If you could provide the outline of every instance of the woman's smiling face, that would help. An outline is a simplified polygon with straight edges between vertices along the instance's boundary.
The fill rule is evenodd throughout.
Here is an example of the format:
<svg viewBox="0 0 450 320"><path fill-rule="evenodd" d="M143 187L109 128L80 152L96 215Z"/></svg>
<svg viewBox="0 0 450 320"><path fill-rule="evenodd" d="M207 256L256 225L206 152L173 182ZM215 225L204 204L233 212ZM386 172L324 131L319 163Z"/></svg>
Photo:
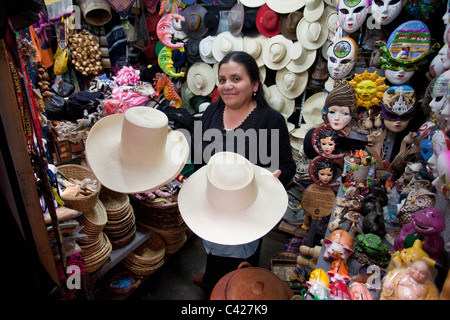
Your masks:
<svg viewBox="0 0 450 320"><path fill-rule="evenodd" d="M218 78L218 92L227 107L234 108L238 108L249 103L252 99L253 93L257 91L259 83L258 82L252 83L251 79L243 65L231 60L220 66Z"/></svg>

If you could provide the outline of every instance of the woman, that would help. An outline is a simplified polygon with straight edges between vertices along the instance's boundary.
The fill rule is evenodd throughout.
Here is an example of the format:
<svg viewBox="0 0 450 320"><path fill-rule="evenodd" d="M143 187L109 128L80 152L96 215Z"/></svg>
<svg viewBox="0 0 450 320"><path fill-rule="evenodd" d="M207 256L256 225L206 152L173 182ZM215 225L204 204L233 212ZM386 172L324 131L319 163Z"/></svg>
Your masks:
<svg viewBox="0 0 450 320"><path fill-rule="evenodd" d="M280 113L270 107L264 97L264 92L260 79L258 66L253 58L245 52L238 51L229 53L219 62L218 81L218 87L219 99L207 108L202 117L202 141L196 141L194 136L194 149L196 144L201 144L202 155L202 166L208 162L208 156L221 151L229 151L241 154L254 164L267 168L274 173L285 186L289 183L295 174L296 166L292 157L288 132L285 119ZM226 274L236 269L242 261L246 260L254 266L259 265L259 256L261 245L261 238L252 242L241 245L221 245L204 240L207 257L205 273L195 277L194 283L209 290Z"/></svg>

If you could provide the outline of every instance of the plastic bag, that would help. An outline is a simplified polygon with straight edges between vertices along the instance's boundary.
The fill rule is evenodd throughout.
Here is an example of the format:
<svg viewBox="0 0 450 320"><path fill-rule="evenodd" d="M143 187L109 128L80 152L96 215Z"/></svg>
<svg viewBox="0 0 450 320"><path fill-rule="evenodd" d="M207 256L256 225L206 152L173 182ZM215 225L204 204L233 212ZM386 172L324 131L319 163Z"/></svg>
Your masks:
<svg viewBox="0 0 450 320"><path fill-rule="evenodd" d="M59 45L56 52L54 56L55 60L54 65L54 74L57 75L61 75L67 72L68 70L68 64L67 66L68 60L68 48L61 49Z"/></svg>

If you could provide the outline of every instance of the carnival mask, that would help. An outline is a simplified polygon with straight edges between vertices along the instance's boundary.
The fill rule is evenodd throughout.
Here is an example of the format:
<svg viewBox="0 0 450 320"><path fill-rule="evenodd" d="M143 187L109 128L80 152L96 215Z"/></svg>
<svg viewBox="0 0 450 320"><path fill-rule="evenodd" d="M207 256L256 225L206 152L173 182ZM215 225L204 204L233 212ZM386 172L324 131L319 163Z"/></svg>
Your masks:
<svg viewBox="0 0 450 320"><path fill-rule="evenodd" d="M438 122L444 121L444 116L442 115L445 106L448 108L447 103L445 96L446 90L450 83L450 71L446 71L437 78L435 82L431 93L432 99L429 105L434 115Z"/></svg>
<svg viewBox="0 0 450 320"><path fill-rule="evenodd" d="M443 130L438 130L433 134L432 139L433 154L429 159L427 165L427 166L429 170L432 174L434 178L438 178L437 165L437 160L442 153L450 149L450 138L445 134L447 133Z"/></svg>
<svg viewBox="0 0 450 320"><path fill-rule="evenodd" d="M328 52L328 70L329 74L332 79L342 79L348 75L352 69L355 63L356 59L357 46L354 40L348 37L344 37L337 40L330 48Z"/></svg>
<svg viewBox="0 0 450 320"><path fill-rule="evenodd" d="M416 105L416 95L414 89L409 86L404 85L400 86L393 86L388 88L384 94L381 102L380 103L382 107L381 112L381 118L384 119L384 124L387 129L392 132L400 132L404 130L413 116Z"/></svg>
<svg viewBox="0 0 450 320"><path fill-rule="evenodd" d="M405 71L405 70L401 68L398 70L391 70L389 69L385 70L385 75L389 82L394 85L399 85L407 83L411 78L414 75L415 71Z"/></svg>
<svg viewBox="0 0 450 320"><path fill-rule="evenodd" d="M367 16L369 4L369 0L339 0L338 5L338 16L340 24L342 29L348 33L353 33L357 31L363 24Z"/></svg>
<svg viewBox="0 0 450 320"><path fill-rule="evenodd" d="M372 15L376 22L381 25L386 25L392 22L400 13L403 7L401 0L375 0L372 2L371 9Z"/></svg>

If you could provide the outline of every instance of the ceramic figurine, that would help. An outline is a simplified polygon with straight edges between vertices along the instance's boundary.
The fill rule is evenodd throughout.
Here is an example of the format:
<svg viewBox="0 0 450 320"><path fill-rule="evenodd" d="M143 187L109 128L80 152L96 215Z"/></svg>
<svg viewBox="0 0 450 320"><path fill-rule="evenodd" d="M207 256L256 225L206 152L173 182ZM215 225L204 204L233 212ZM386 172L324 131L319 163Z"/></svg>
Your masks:
<svg viewBox="0 0 450 320"><path fill-rule="evenodd" d="M178 94L177 89L175 85L165 73L156 73L154 80L154 84L155 94L154 98L157 99L160 97L161 91L166 99L172 103L176 109L181 107L181 99Z"/></svg>
<svg viewBox="0 0 450 320"><path fill-rule="evenodd" d="M410 263L419 260L423 260L427 263L429 267L434 268L437 266L437 262L433 259L431 259L427 253L423 249L423 243L420 239L416 239L411 247L405 248L399 251L397 251L392 254L388 269L406 266Z"/></svg>
<svg viewBox="0 0 450 320"><path fill-rule="evenodd" d="M171 28L173 18L184 22L185 18L177 13L169 13L160 18L157 25L156 30L158 39L162 42L164 46L171 48L183 48L184 42L172 43L172 36L173 34Z"/></svg>
<svg viewBox="0 0 450 320"><path fill-rule="evenodd" d="M377 24L383 26L390 24L395 18L399 15L403 8L401 0L396 1L386 0L374 0L371 5L371 10L372 16Z"/></svg>
<svg viewBox="0 0 450 320"><path fill-rule="evenodd" d="M405 246L405 240L407 236L417 234L414 238L421 237L419 238L424 239L423 248L428 254L433 259L440 263L444 263L444 242L443 238L440 234L445 228L446 225L444 217L441 211L436 208L431 207L422 209L413 213L411 220L411 222L403 226L399 235L395 238L394 245L394 251L401 251Z"/></svg>
<svg viewBox="0 0 450 320"><path fill-rule="evenodd" d="M374 234L368 233L369 234L359 235L355 238L356 242L355 248L355 252L366 255L371 261L378 265L384 265L388 263L390 258L389 246L385 243L383 243L380 237Z"/></svg>
<svg viewBox="0 0 450 320"><path fill-rule="evenodd" d="M337 259L341 259L345 262L353 252L353 239L351 235L347 231L341 230L336 230L331 232L328 237L324 239L324 244L326 248L323 257L327 259L331 258L335 260Z"/></svg>
<svg viewBox="0 0 450 320"><path fill-rule="evenodd" d="M328 50L328 62L327 64L329 76L333 79L342 79L346 77L351 71L356 61L357 47L356 43L352 38L346 37L342 37L335 42Z"/></svg>
<svg viewBox="0 0 450 320"><path fill-rule="evenodd" d="M432 279L427 263L422 260L419 260L406 267L396 268L388 272L383 281L380 300L437 300L439 296L439 293Z"/></svg>
<svg viewBox="0 0 450 320"><path fill-rule="evenodd" d="M330 277L331 281L340 281L349 282L351 279L349 275L348 267L345 261L341 259L335 259L330 265L330 269L328 272L328 276Z"/></svg>
<svg viewBox="0 0 450 320"><path fill-rule="evenodd" d="M352 300L351 295L349 289L347 285L344 281L342 281L336 280L338 281L334 281L330 284L330 288L329 293L330 300Z"/></svg>
<svg viewBox="0 0 450 320"><path fill-rule="evenodd" d="M369 290L364 284L357 282L353 282L349 285L350 295L352 300L374 300L372 295Z"/></svg>
<svg viewBox="0 0 450 320"><path fill-rule="evenodd" d="M325 105L323 109L323 113L325 116L325 122L330 124L331 128L337 131L344 129L350 122L352 118L352 114L355 107L356 98L355 95L355 91L351 85L345 80L335 80L333 89L327 96L325 100Z"/></svg>
<svg viewBox="0 0 450 320"><path fill-rule="evenodd" d="M375 208L371 211L363 218L362 223L362 230L364 234L370 233L375 234L383 238L386 233L386 229L383 216L383 210L379 202L375 202Z"/></svg>
<svg viewBox="0 0 450 320"><path fill-rule="evenodd" d="M343 30L349 34L353 33L359 30L363 24L367 16L368 11L370 3L370 0L339 0L337 8L338 10L338 18L340 26Z"/></svg>
<svg viewBox="0 0 450 320"><path fill-rule="evenodd" d="M322 269L316 269L311 272L308 282L307 282L309 299L320 300L328 300L329 285L329 279L327 273Z"/></svg>
<svg viewBox="0 0 450 320"><path fill-rule="evenodd" d="M415 113L416 103L416 96L415 91L412 87L405 85L399 86L391 86L384 92L383 98L380 102L381 106L381 117L383 120L384 125L388 131L397 133L402 131L405 129Z"/></svg>
<svg viewBox="0 0 450 320"><path fill-rule="evenodd" d="M360 202L357 200L350 200L345 202L345 206L343 210L335 217L335 219L328 224L329 231L334 231L338 229L344 222L349 222L348 229L347 227L347 232L351 231L354 237L362 233L359 223L361 217L359 212L360 208Z"/></svg>

